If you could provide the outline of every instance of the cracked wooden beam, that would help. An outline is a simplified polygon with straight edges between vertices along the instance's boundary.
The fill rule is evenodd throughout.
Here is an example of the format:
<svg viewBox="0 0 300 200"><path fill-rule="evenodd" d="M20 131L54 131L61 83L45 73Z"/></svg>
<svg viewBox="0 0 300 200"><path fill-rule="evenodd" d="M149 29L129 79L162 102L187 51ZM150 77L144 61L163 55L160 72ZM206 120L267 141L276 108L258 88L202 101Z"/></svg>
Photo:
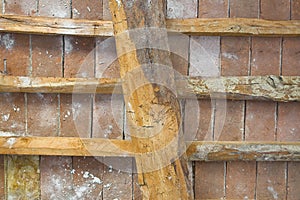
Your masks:
<svg viewBox="0 0 300 200"><path fill-rule="evenodd" d="M64 156L89 156L104 157L108 156L117 157L134 157L134 149L131 141L121 140L102 139L90 138L64 137L28 137L14 136L10 134L12 136L0 137L0 154L9 155L29 155ZM193 141L191 142L186 142L188 159L192 161L275 161L300 161L300 142L242 142L238 141L232 142L216 141L218 142L200 141Z"/></svg>
<svg viewBox="0 0 300 200"><path fill-rule="evenodd" d="M174 32L178 32L193 35L210 35L233 36L300 36L300 20L279 21L275 21L259 19L235 18L205 19L196 18L194 19L168 19L166 24L168 31ZM111 21L90 20L80 19L66 19L34 16L36 17L9 15L0 15L0 31L3 32L24 33L29 34L48 34L71 35L94 37L103 36L113 36L113 25Z"/></svg>
<svg viewBox="0 0 300 200"><path fill-rule="evenodd" d="M231 100L265 100L283 102L300 101L300 76L271 76L244 76L209 78L186 77L182 79L176 79L175 81L177 93L180 98L196 98L200 99L219 98L219 99L223 98ZM76 78L65 78L43 77L29 77L7 76L0 76L0 92L16 92L39 93L86 93L109 94L115 93L122 94L122 79L114 79Z"/></svg>
<svg viewBox="0 0 300 200"><path fill-rule="evenodd" d="M120 75L123 80L122 85L124 93L124 97L128 127L131 134L132 146L136 153L135 157L138 176L138 183L139 187L142 192L143 199L193 199L192 188L188 179L188 170L187 159L185 155L185 146L182 135L180 121L181 123L181 115L179 103L176 94L174 94L175 84L175 75L170 58L170 53L168 43L168 36L165 27L164 0L141 1L123 0L110 0L110 8L113 19L117 53L120 66ZM153 45L159 45L159 49L154 47Z"/></svg>

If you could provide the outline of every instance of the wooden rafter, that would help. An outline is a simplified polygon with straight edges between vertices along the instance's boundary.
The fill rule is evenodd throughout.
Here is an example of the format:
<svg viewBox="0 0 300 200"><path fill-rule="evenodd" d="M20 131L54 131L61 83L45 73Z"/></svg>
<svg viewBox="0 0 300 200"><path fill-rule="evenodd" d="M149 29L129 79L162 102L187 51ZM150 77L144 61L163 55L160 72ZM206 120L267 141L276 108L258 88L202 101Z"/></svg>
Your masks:
<svg viewBox="0 0 300 200"><path fill-rule="evenodd" d="M0 137L0 154L13 155L37 155L60 156L98 156L103 157L107 156L118 157L134 157L135 151L132 145L132 141L120 140L98 139L70 137L20 137L13 136L9 137ZM235 161L239 160L246 161L300 161L300 142L243 142L239 141L235 142L224 142L220 141L216 142L202 141L195 141L191 142L185 142L188 148L187 153L189 160L196 161Z"/></svg>
<svg viewBox="0 0 300 200"><path fill-rule="evenodd" d="M228 36L226 35L235 36L300 36L300 20L280 21L274 21L258 19L231 18L211 19L198 19L187 19L181 20L177 19L167 20L167 29L172 32L177 32L194 35L217 35ZM33 17L9 15L0 15L0 32L8 32L38 34L49 34L72 35L95 37L102 36L113 36L113 26L111 21L90 20L78 19L67 19L44 17Z"/></svg>
<svg viewBox="0 0 300 200"><path fill-rule="evenodd" d="M300 101L300 76L243 76L239 77L234 77L204 78L187 77L175 80L177 92L180 98L191 98L195 97L199 99L210 98L224 98L232 100L267 100L283 102L294 101ZM87 93L110 94L115 93L122 94L122 79L113 79L77 78L31 77L5 76L0 76L0 92L16 92L39 93Z"/></svg>

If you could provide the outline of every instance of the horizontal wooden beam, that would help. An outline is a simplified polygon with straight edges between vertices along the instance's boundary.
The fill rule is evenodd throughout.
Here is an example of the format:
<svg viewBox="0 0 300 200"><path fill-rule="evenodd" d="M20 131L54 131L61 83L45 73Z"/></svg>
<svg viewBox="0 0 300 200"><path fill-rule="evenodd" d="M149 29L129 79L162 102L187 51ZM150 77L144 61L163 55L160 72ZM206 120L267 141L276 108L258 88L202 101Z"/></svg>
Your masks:
<svg viewBox="0 0 300 200"><path fill-rule="evenodd" d="M296 101L300 101L300 76L271 76L252 76L207 78L197 78L187 77L176 80L176 84L177 92L180 98L215 99L246 100L266 100L282 102ZM0 78L0 92L15 92L38 93L87 93L110 94L115 93L122 94L121 79L106 79L84 78L71 78L37 77L2 76Z"/></svg>
<svg viewBox="0 0 300 200"><path fill-rule="evenodd" d="M171 32L178 32L193 35L210 35L233 36L300 36L300 20L278 21L274 21L258 19L234 18L204 19L196 18L194 19L177 19L167 20L167 29ZM34 34L50 34L71 35L95 37L98 36L113 36L113 26L111 21L90 20L78 19L68 19L44 17L14 16L16 15L0 15L0 32L7 32L21 33Z"/></svg>
<svg viewBox="0 0 300 200"><path fill-rule="evenodd" d="M9 137L0 137L0 154L11 155L36 155L59 156L99 156L104 157L108 156L115 157L133 157L134 155L131 141L102 139L81 138L71 137L23 137L11 136ZM300 142L228 142L210 142L195 141L191 142L187 142L187 154L190 160L195 161L234 161L238 160L249 161L300 161Z"/></svg>

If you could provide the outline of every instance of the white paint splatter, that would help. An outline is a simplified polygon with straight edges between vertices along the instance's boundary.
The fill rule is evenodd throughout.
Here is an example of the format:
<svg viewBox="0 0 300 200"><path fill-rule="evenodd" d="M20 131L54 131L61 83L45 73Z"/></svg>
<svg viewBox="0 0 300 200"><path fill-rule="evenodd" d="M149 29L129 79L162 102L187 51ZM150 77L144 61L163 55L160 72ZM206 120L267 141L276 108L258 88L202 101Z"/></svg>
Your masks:
<svg viewBox="0 0 300 200"><path fill-rule="evenodd" d="M78 15L80 15L80 12L75 8L73 8L73 14Z"/></svg>
<svg viewBox="0 0 300 200"><path fill-rule="evenodd" d="M7 122L9 120L10 116L9 112L8 114L6 114L2 115L2 121Z"/></svg>
<svg viewBox="0 0 300 200"><path fill-rule="evenodd" d="M222 53L223 57L224 57L228 59L234 60L238 60L239 59L237 55L229 53Z"/></svg>
<svg viewBox="0 0 300 200"><path fill-rule="evenodd" d="M89 6L87 6L88 13L89 12L91 12L91 10Z"/></svg>
<svg viewBox="0 0 300 200"><path fill-rule="evenodd" d="M14 46L15 45L15 41L12 35L10 34L5 34L1 36L0 35L1 46L4 46L7 50L11 50Z"/></svg>
<svg viewBox="0 0 300 200"><path fill-rule="evenodd" d="M120 8L122 4L122 1L120 0L116 0L117 4L118 4L118 8Z"/></svg>
<svg viewBox="0 0 300 200"><path fill-rule="evenodd" d="M269 186L267 188L270 193L272 194L274 199L278 199L278 194L274 189L273 187Z"/></svg>
<svg viewBox="0 0 300 200"><path fill-rule="evenodd" d="M16 142L16 138L9 138L6 143L8 144L9 149L11 149Z"/></svg>
<svg viewBox="0 0 300 200"><path fill-rule="evenodd" d="M25 86L30 86L31 85L31 81L29 77L19 77L19 79L20 85Z"/></svg>
<svg viewBox="0 0 300 200"><path fill-rule="evenodd" d="M72 41L72 39L68 37L66 37L65 40L65 52L68 54L72 52L73 51L73 47L71 39Z"/></svg>

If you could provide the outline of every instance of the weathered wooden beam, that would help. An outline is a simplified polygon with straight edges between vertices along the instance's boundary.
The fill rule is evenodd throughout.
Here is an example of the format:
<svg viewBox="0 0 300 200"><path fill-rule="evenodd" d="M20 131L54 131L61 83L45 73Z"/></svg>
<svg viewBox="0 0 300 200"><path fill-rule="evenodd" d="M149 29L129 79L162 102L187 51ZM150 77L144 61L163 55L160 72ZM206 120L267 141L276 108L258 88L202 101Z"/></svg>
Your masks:
<svg viewBox="0 0 300 200"><path fill-rule="evenodd" d="M258 19L230 18L203 19L197 18L195 19L183 19L181 20L177 19L167 20L167 29L172 32L177 32L194 35L211 35L234 36L300 36L300 20L278 21L274 21ZM50 34L71 35L95 37L100 36L113 36L113 26L111 21L90 20L78 19L67 19L44 17L33 17L9 15L0 15L0 31L3 32L26 33L31 34Z"/></svg>
<svg viewBox="0 0 300 200"><path fill-rule="evenodd" d="M224 98L232 100L266 100L282 102L296 101L300 101L300 76L271 76L253 76L206 78L185 77L184 79L177 79L175 80L177 92L180 98L196 98L200 99L215 98ZM16 92L39 93L87 93L110 94L115 93L122 94L122 79L104 79L86 78L65 78L43 77L29 77L7 76L0 76L0 92Z"/></svg>
<svg viewBox="0 0 300 200"><path fill-rule="evenodd" d="M300 142L237 142L202 142L191 142L189 147L187 151L187 156L188 154L190 160L197 161L300 161Z"/></svg>
<svg viewBox="0 0 300 200"><path fill-rule="evenodd" d="M104 157L108 156L117 157L134 157L136 152L132 145L132 141L122 140L99 139L66 137L23 137L12 136L8 137L0 137L0 154L11 155L36 155L59 156L95 156ZM216 142L202 141L194 141L192 142L185 142L188 148L187 153L189 160L194 161L300 161L300 142L242 142L238 141L234 142L226 142L220 141Z"/></svg>

